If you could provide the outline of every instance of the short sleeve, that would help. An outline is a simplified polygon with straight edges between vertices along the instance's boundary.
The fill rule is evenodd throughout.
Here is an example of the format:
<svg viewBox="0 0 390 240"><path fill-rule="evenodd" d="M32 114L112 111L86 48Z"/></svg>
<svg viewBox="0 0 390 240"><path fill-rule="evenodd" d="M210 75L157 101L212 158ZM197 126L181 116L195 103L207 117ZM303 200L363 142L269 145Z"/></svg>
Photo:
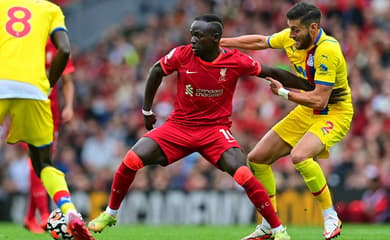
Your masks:
<svg viewBox="0 0 390 240"><path fill-rule="evenodd" d="M339 59L336 49L334 46L322 46L317 48L314 57L314 66L316 70L315 73L314 80L316 84L320 84L332 86L335 84L336 76L336 70L338 65Z"/></svg>
<svg viewBox="0 0 390 240"><path fill-rule="evenodd" d="M261 65L255 60L251 57L245 54L241 53L240 53L239 57L240 59L240 63L241 75L254 76L256 76L260 74L261 70Z"/></svg>
<svg viewBox="0 0 390 240"><path fill-rule="evenodd" d="M285 45L286 44L291 40L289 37L290 33L290 29L288 28L285 29L277 33L275 33L267 37L267 41L268 45L270 48L279 49L283 49Z"/></svg>
<svg viewBox="0 0 390 240"><path fill-rule="evenodd" d="M160 64L165 74L169 75L170 74L176 70L178 69L179 65L178 57L180 50L180 48L175 48L170 51L170 52L160 59Z"/></svg>
<svg viewBox="0 0 390 240"><path fill-rule="evenodd" d="M53 4L51 13L52 15L52 20L50 30L51 34L58 30L66 30L65 22L65 18L61 9L57 6Z"/></svg>

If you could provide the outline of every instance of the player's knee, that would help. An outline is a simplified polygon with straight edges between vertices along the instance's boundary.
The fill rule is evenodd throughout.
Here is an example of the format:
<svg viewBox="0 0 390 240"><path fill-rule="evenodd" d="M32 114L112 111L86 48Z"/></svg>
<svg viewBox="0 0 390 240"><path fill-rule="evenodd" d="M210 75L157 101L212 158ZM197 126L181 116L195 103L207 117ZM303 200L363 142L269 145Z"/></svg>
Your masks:
<svg viewBox="0 0 390 240"><path fill-rule="evenodd" d="M129 150L126 155L123 161L124 164L130 169L134 171L136 171L144 167L144 164L140 157L132 150Z"/></svg>
<svg viewBox="0 0 390 240"><path fill-rule="evenodd" d="M266 160L267 159L263 153L258 151L251 151L248 155L248 162L259 163L267 164Z"/></svg>
<svg viewBox="0 0 390 240"><path fill-rule="evenodd" d="M293 163L294 164L300 163L301 162L309 158L309 156L307 156L307 154L302 151L301 151L298 149L292 149L290 156Z"/></svg>
<svg viewBox="0 0 390 240"><path fill-rule="evenodd" d="M242 166L238 168L234 174L233 177L237 183L241 185L241 186L245 184L253 175L249 167L245 166Z"/></svg>

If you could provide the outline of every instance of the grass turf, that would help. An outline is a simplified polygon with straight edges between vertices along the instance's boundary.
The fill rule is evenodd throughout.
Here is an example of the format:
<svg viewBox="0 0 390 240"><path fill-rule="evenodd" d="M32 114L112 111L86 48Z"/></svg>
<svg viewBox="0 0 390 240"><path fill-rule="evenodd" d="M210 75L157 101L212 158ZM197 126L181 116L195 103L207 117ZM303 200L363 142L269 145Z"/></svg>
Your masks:
<svg viewBox="0 0 390 240"><path fill-rule="evenodd" d="M105 229L101 234L94 234L96 240L125 240L129 239L144 240L174 240L178 239L189 240L238 240L245 235L251 232L255 226L205 226L183 225L120 225L114 227ZM338 237L334 240L390 240L390 224L380 225L369 224L365 225L359 224L344 224L341 236ZM34 234L29 232L20 225L9 223L0 223L0 240L51 240L50 234ZM288 226L288 230L293 240L320 240L324 239L322 235L322 227L318 226Z"/></svg>

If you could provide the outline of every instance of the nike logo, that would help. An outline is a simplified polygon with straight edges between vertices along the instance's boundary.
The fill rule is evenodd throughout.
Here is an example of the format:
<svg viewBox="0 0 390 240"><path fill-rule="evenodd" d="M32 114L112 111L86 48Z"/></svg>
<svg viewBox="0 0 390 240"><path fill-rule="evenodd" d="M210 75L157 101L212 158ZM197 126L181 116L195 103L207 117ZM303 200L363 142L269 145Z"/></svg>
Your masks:
<svg viewBox="0 0 390 240"><path fill-rule="evenodd" d="M194 74L198 72L194 72L187 70L186 69L186 73L189 74Z"/></svg>

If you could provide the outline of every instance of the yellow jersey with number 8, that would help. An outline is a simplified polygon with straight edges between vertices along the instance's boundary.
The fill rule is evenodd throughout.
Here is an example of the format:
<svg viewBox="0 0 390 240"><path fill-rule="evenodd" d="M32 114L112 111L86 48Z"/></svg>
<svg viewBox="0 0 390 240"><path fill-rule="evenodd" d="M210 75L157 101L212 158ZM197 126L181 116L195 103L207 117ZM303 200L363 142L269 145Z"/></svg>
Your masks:
<svg viewBox="0 0 390 240"><path fill-rule="evenodd" d="M61 30L66 30L64 20L64 16L60 7L48 1L42 0L7 0L5 1L0 1L0 60L1 64L0 71L0 88L4 87L2 91L3 98L23 97L24 92L28 91L33 92L30 98L40 99L39 94L48 96L50 86L45 69L45 48L48 37L56 31ZM23 87L20 91L20 96L14 96L18 92L10 90L11 94L7 97L7 93L4 88L12 88L16 84Z"/></svg>

